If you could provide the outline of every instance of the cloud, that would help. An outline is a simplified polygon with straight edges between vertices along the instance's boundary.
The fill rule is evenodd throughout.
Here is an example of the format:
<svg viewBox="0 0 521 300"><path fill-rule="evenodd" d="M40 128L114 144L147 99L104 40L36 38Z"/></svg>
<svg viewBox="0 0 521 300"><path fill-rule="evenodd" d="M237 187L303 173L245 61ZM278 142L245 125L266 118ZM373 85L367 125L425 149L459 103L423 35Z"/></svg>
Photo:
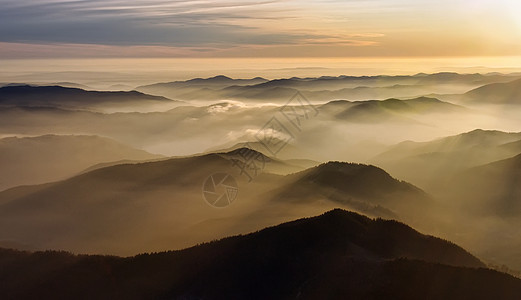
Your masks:
<svg viewBox="0 0 521 300"><path fill-rule="evenodd" d="M15 51L4 50L15 56L18 51L22 57L44 57L53 55L51 49L48 54L29 51L38 48L54 48L57 53L69 53L66 57L113 57L120 48L122 57L187 57L246 57L365 56L474 55L508 55L520 48L521 29L519 20L509 20L507 12L491 5L497 2L515 3L511 0L483 0L483 8L475 6L474 1L427 0L423 1L403 0L278 0L253 1L249 0L195 0L191 1L139 0L132 1L112 0L0 0L0 41ZM94 46L85 46L76 54L69 50L82 45L102 45L107 52L96 52ZM462 45L452 42L459 39L466 41Z"/></svg>
<svg viewBox="0 0 521 300"><path fill-rule="evenodd" d="M247 106L243 103L239 101L229 100L225 101L223 101L219 103L208 106L207 111L208 113L213 114L223 113L228 111L231 109L243 108Z"/></svg>
<svg viewBox="0 0 521 300"><path fill-rule="evenodd" d="M37 3L27 0L6 0L0 11L0 41L14 43L100 44L109 45L145 45L181 47L199 47L201 52L203 47L214 48L227 48L243 45L276 45L335 42L339 35L322 32L310 32L303 28L296 29L286 28L269 29L269 23L279 23L285 19L295 18L296 8L286 7L283 1L173 1L139 0L131 3L116 0L100 1L41 1Z"/></svg>

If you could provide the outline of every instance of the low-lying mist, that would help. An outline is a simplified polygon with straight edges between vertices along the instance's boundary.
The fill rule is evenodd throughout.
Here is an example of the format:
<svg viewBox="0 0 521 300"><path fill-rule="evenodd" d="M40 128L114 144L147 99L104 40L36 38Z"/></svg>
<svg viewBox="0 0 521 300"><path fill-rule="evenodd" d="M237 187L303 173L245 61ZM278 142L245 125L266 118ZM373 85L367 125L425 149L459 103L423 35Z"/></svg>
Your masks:
<svg viewBox="0 0 521 300"><path fill-rule="evenodd" d="M82 100L49 96L36 99L18 90L18 102L0 93L0 178L0 244L27 249L58 249L81 253L132 255L143 252L179 249L222 237L250 232L297 218L316 215L338 206L374 217L398 219L426 233L433 234L460 244L486 262L521 271L521 260L514 249L521 241L518 228L521 223L520 161L521 147L521 98L512 93L505 103L494 103L476 95L480 86L517 80L517 75L494 75L440 73L409 76L296 78L272 81L262 78L240 80L218 77L140 87L138 94L92 94L80 89L58 91L81 95ZM238 186L219 187L227 197L236 192L230 205L217 208L205 202L205 188L204 183L215 174L231 174Z"/></svg>

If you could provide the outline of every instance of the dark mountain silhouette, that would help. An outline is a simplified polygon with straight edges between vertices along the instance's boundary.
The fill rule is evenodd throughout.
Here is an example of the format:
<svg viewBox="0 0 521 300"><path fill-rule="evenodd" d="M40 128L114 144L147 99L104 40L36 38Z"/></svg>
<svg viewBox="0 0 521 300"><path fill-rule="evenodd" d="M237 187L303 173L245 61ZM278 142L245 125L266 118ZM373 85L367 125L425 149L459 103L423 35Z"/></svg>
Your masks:
<svg viewBox="0 0 521 300"><path fill-rule="evenodd" d="M88 91L76 88L69 88L58 86L34 86L24 85L22 86L9 86L0 88L0 105L7 106L45 106L69 108L84 108L95 107L105 105L126 105L134 103L138 103L142 104L146 103L150 104L157 103L169 103L173 101L164 97L147 95L137 91L123 92L110 92Z"/></svg>
<svg viewBox="0 0 521 300"><path fill-rule="evenodd" d="M466 101L479 104L480 103L505 104L521 104L521 78L513 81L505 83L494 83L486 85L475 89L468 92L463 95L463 99Z"/></svg>
<svg viewBox="0 0 521 300"><path fill-rule="evenodd" d="M421 190L407 183L399 181L391 177L388 173L381 169L370 165L359 164L339 162L329 162L307 170L295 174L290 176L300 178L293 184L304 186L310 184L314 184L326 187L333 187L347 193L351 193L356 196L377 198L392 194L396 192L404 191L408 192L421 193Z"/></svg>
<svg viewBox="0 0 521 300"><path fill-rule="evenodd" d="M69 88L77 88L85 90L92 90L93 88L86 85L73 82L68 82L64 81L62 82L48 83L44 84L24 83L12 83L4 84L0 83L0 86L59 86Z"/></svg>
<svg viewBox="0 0 521 300"><path fill-rule="evenodd" d="M83 84L80 84L72 82L56 82L58 83L47 84L43 85L43 84L40 85L45 86L59 86L69 88L77 88L85 90L93 90L93 88Z"/></svg>
<svg viewBox="0 0 521 300"><path fill-rule="evenodd" d="M418 208L425 209L433 205L432 201L426 193L411 184L397 180L381 169L370 165L340 162L329 162L286 177L288 183L279 188L273 199L278 202L285 201L303 203L326 199L342 204L367 214L396 218L400 215L409 221L414 221L414 218L410 218Z"/></svg>
<svg viewBox="0 0 521 300"><path fill-rule="evenodd" d="M41 252L31 253L0 249L0 291L5 299L54 299L58 298L91 299L139 299L148 298L171 299L284 299L291 298L314 299L320 298L337 299L491 299L518 299L521 295L521 280L502 273L486 269L480 261L461 248L449 242L421 234L406 225L395 221L375 220L350 212L337 209L316 217L294 221L246 235L228 238L179 251L145 254L126 258L103 256L76 256L63 252Z"/></svg>

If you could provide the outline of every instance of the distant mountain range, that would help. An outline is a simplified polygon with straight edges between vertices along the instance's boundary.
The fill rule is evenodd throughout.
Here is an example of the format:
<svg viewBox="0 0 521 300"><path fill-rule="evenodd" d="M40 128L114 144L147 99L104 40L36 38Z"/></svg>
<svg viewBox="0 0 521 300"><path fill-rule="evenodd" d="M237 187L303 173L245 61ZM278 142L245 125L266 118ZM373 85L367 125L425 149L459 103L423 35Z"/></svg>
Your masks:
<svg viewBox="0 0 521 300"><path fill-rule="evenodd" d="M135 91L128 91L130 87L121 85L121 91L109 92L85 91L88 87L68 82L57 83L53 86L35 86L20 84L6 84L0 88L0 105L59 105L63 107L75 107L81 104L90 106L102 103L122 104L122 102L143 103L143 102L166 101L172 99L190 101L195 100L206 101L232 100L279 103L288 101L298 90L313 102L325 102L335 100L382 100L390 98L412 98L437 94L464 94L462 99L468 102L499 103L515 103L519 97L520 75L437 73L434 74L419 74L411 76L326 76L314 78L293 78L269 80L259 77L248 79L235 79L221 75L209 78L197 78L188 80L154 84L137 87ZM113 90L119 87L114 85Z"/></svg>
<svg viewBox="0 0 521 300"><path fill-rule="evenodd" d="M483 263L461 248L449 242L421 234L397 221L373 220L358 214L337 209L316 217L294 221L246 235L232 237L182 250L141 255L125 258L109 256L76 256L62 252L41 252L31 253L0 249L0 292L5 299L46 299L67 298L112 299L116 298L133 299L153 298L166 299L285 299L290 298L313 299L463 299L519 299L521 295L521 281L511 276L484 268Z"/></svg>
<svg viewBox="0 0 521 300"><path fill-rule="evenodd" d="M86 85L81 84L72 82L55 82L57 83L43 84L37 84L17 83L12 83L4 84L0 83L0 87L19 86L34 86L32 87L41 86L58 86L68 88L76 88L86 90L92 90L92 88Z"/></svg>
<svg viewBox="0 0 521 300"><path fill-rule="evenodd" d="M101 113L94 109L90 111L48 107L0 107L0 134L43 135L50 132L63 135L78 133L105 136L135 147L147 146L146 151L168 155L183 155L203 152L208 149L221 150L246 141L254 142L258 141L255 135L267 121L275 116L284 123L288 130L298 131L281 113L279 107L269 105L261 106L229 102L220 102L209 105L199 106L185 104L169 110L156 112L142 113L135 112ZM372 149L365 145L351 145L359 140L385 144L396 143L402 140L397 136L391 142L376 136L380 132L399 129L421 132L428 136L439 136L445 133L444 127L445 120L454 121L467 117L475 119L476 113L468 109L432 98L422 97L405 100L393 99L382 100L354 101L339 100L316 106L319 114L311 118L300 117L306 135L298 135L293 131L294 138L279 154L285 159L302 158L320 161L334 160L364 161L384 150L382 146ZM333 147L320 147L320 141L332 144L339 143ZM368 125L366 130L354 130ZM264 146L256 150L265 151Z"/></svg>
<svg viewBox="0 0 521 300"><path fill-rule="evenodd" d="M121 92L111 92L89 91L77 88L73 88L58 86L41 86L19 85L0 87L0 106L41 106L65 108L80 109L101 107L106 106L139 105L159 103L169 103L173 101L164 97L147 95L137 91Z"/></svg>
<svg viewBox="0 0 521 300"><path fill-rule="evenodd" d="M161 83L137 87L136 90L151 94L164 96L172 99L189 100L219 100L226 99L280 102L289 100L294 93L300 91L312 101L328 101L341 99L352 100L385 99L395 97L416 97L435 93L448 94L458 94L466 92L470 89L491 83L507 82L521 77L517 75L487 74L489 75L475 74L438 73L434 74L419 74L412 76L340 76L336 77L328 76L313 78L300 78L296 77L284 79L267 80L259 77L251 79L232 79L223 75L205 79L196 79L166 83Z"/></svg>

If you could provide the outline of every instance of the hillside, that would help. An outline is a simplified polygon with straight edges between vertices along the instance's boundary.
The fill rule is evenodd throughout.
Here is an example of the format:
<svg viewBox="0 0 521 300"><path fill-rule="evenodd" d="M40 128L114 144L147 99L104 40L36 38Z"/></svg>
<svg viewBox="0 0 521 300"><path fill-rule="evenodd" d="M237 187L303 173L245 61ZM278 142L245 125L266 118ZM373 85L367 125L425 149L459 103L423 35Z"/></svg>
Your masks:
<svg viewBox="0 0 521 300"><path fill-rule="evenodd" d="M328 200L338 205L343 205L348 208L368 215L399 219L414 224L418 224L418 209L434 209L435 204L426 193L411 184L397 180L383 170L374 166L361 164L338 162L329 162L291 175L285 178L286 183L275 190L273 197L273 202L299 204L305 203L310 204ZM423 216L422 225L428 224L428 219Z"/></svg>
<svg viewBox="0 0 521 300"><path fill-rule="evenodd" d="M0 193L0 239L32 246L37 249L60 249L90 253L105 253L128 255L140 252L182 248L203 241L259 229L298 217L312 215L331 207L344 207L375 216L416 215L409 212L420 204L428 204L428 198L424 193L408 184L398 182L383 171L374 167L352 165L345 163L330 163L340 166L341 171L331 174L327 165L291 175L284 176L265 173L271 169L295 171L296 165L268 158L257 152L241 148L227 153L216 153L191 157L175 158L152 162L124 164L97 169L62 181L40 186L19 187ZM238 199L224 210L217 211L205 202L202 193L202 185L209 176L218 172L233 175L239 187ZM254 164L245 164L245 157L251 157ZM309 174L314 174L315 183L309 184ZM305 197L295 197L300 192L304 193ZM394 213L389 210L405 208ZM162 228L172 228L165 232Z"/></svg>
<svg viewBox="0 0 521 300"><path fill-rule="evenodd" d="M472 103L481 104L487 103L494 104L521 104L521 78L513 81L505 83L492 83L472 90L464 94L463 97L464 100Z"/></svg>
<svg viewBox="0 0 521 300"><path fill-rule="evenodd" d="M405 122L415 122L409 117L420 116L431 113L441 113L446 114L458 112L460 113L465 111L464 107L441 101L434 98L420 97L406 100L392 99L388 99L380 101L376 100L348 102L343 103L345 107L343 110L339 110L342 102L336 101L330 105L331 102L321 107L333 112L337 118L350 121L377 123L392 121Z"/></svg>
<svg viewBox="0 0 521 300"><path fill-rule="evenodd" d="M459 204L472 203L472 209L480 211L487 214L503 216L504 217L521 216L521 153L517 156L476 167L463 171L454 176L448 185L453 197L461 199Z"/></svg>
<svg viewBox="0 0 521 300"><path fill-rule="evenodd" d="M469 168L514 156L521 152L521 148L516 144L521 138L521 133L513 133L490 130L477 129L469 132L425 142L418 142L406 141L392 147L371 160L373 164L380 166L402 179L409 181L424 188L437 188L441 181L447 180L451 175Z"/></svg>
<svg viewBox="0 0 521 300"><path fill-rule="evenodd" d="M291 298L314 299L318 298L341 299L352 298L375 299L389 298L400 299L484 299L488 298L517 299L521 294L521 281L508 275L485 269L480 261L461 248L451 243L418 233L406 225L394 221L376 220L342 210L334 210L317 217L294 221L246 235L233 237L179 251L147 254L126 258L99 256L75 256L61 252L43 252L31 253L0 250L0 266L1 292L6 299L61 298L85 299L90 298L103 299L120 298L131 299L154 298L185 299L274 299Z"/></svg>
<svg viewBox="0 0 521 300"><path fill-rule="evenodd" d="M0 175L0 190L20 185L36 184L65 179L78 173L96 164L125 160L146 160L163 157L122 144L110 139L97 136L73 135L46 135L42 136L17 138L13 137L0 139L0 164L2 168Z"/></svg>

